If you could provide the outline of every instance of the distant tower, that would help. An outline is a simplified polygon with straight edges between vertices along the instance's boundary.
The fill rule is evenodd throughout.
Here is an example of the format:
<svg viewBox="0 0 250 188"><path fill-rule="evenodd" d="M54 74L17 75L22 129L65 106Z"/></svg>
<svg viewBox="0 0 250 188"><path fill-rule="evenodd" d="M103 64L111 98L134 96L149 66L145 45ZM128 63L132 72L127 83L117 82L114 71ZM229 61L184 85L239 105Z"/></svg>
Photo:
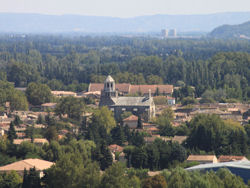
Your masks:
<svg viewBox="0 0 250 188"><path fill-rule="evenodd" d="M178 36L177 35L177 33L176 29L171 29L169 32L169 36L174 37Z"/></svg>
<svg viewBox="0 0 250 188"><path fill-rule="evenodd" d="M113 78L109 75L106 79L104 83L104 87L103 94L104 95L107 97L115 97L116 95L115 82Z"/></svg>
<svg viewBox="0 0 250 188"><path fill-rule="evenodd" d="M161 36L165 38L168 37L168 30L166 29L162 29L161 32Z"/></svg>

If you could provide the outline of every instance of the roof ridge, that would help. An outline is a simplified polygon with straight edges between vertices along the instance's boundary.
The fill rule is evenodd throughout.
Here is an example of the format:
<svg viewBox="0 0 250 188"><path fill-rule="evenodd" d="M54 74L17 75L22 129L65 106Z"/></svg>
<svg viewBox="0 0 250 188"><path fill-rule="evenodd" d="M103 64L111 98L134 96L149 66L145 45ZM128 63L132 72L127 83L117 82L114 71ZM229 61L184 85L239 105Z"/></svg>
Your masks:
<svg viewBox="0 0 250 188"><path fill-rule="evenodd" d="M32 167L36 167L31 164L25 161L30 159L24 159L26 160L22 160L22 162ZM40 170L40 169L39 168L39 170Z"/></svg>

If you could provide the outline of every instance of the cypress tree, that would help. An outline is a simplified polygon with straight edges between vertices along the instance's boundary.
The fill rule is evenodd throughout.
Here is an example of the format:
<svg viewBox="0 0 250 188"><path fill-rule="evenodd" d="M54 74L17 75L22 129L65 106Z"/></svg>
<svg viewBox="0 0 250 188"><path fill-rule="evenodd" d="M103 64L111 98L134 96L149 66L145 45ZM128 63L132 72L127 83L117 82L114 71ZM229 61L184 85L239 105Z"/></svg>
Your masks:
<svg viewBox="0 0 250 188"><path fill-rule="evenodd" d="M13 142L13 141L16 137L17 139L17 137L15 129L15 125L13 121L11 121L10 126L8 133L8 138L11 142L12 144Z"/></svg>
<svg viewBox="0 0 250 188"><path fill-rule="evenodd" d="M142 123L141 116L138 116L137 128L140 129L144 128L141 126L143 126Z"/></svg>

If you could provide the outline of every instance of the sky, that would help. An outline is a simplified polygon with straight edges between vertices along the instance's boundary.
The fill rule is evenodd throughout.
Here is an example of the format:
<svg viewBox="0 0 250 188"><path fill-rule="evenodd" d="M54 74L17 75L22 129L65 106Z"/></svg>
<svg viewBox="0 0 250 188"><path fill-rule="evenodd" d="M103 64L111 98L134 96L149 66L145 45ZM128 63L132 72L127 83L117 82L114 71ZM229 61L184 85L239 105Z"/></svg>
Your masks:
<svg viewBox="0 0 250 188"><path fill-rule="evenodd" d="M250 0L0 0L0 12L23 13L37 13L58 15L69 14L85 15L98 16L102 16L123 17L123 18L147 15L162 14L206 14L222 12L237 12L250 11Z"/></svg>

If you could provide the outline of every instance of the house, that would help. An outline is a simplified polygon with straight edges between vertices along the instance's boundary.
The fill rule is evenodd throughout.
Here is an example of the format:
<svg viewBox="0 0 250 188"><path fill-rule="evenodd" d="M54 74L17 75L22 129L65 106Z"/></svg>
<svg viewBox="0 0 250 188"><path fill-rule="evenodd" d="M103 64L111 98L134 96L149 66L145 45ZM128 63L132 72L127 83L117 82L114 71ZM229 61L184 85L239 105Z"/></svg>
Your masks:
<svg viewBox="0 0 250 188"><path fill-rule="evenodd" d="M177 143L182 144L187 138L187 136L175 136L172 138L172 142L179 142Z"/></svg>
<svg viewBox="0 0 250 188"><path fill-rule="evenodd" d="M56 96L57 97L65 97L70 96L75 97L78 95L74 92L68 91L51 91L52 95Z"/></svg>
<svg viewBox="0 0 250 188"><path fill-rule="evenodd" d="M86 92L82 93L82 97L89 97L95 99L99 99L101 95L101 91L88 91L90 92Z"/></svg>
<svg viewBox="0 0 250 188"><path fill-rule="evenodd" d="M55 109L57 103L45 103L41 105L41 110L44 111Z"/></svg>
<svg viewBox="0 0 250 188"><path fill-rule="evenodd" d="M244 156L233 156L227 155L229 156L223 155L218 158L218 162L223 162L238 161L248 161L248 159Z"/></svg>
<svg viewBox="0 0 250 188"><path fill-rule="evenodd" d="M42 145L46 143L49 143L47 139L41 138L35 138L33 141L34 144L42 146L40 145ZM30 138L26 138L24 139L15 139L13 140L13 144L19 145L23 142L31 142L31 139Z"/></svg>
<svg viewBox="0 0 250 188"><path fill-rule="evenodd" d="M123 120L123 126L127 126L131 129L136 129L138 125L138 117L134 115L132 115L124 119Z"/></svg>
<svg viewBox="0 0 250 188"><path fill-rule="evenodd" d="M201 164L212 163L216 163L218 162L216 156L214 155L189 155L188 160L187 158L187 162L199 162Z"/></svg>
<svg viewBox="0 0 250 188"><path fill-rule="evenodd" d="M51 166L55 164L55 163L39 159L26 159L24 160L23 160L16 162L0 167L0 172L4 173L5 172L16 171L18 174L23 175L24 171L24 169L28 170L35 167L36 169L39 173L40 177L44 176L43 175L43 170L50 168Z"/></svg>
<svg viewBox="0 0 250 188"><path fill-rule="evenodd" d="M151 119L151 118L155 116L155 106L152 96L151 98L151 93L149 90L149 96L145 97L130 97L118 96L118 92L116 89L115 82L113 78L109 75L106 79L104 83L104 90L102 90L101 95L99 106L108 106L109 109L114 112L115 119L119 119L120 118L122 113L126 112L130 112L135 115L140 116L147 121Z"/></svg>
<svg viewBox="0 0 250 188"><path fill-rule="evenodd" d="M112 153L121 152L123 151L123 147L120 146L116 144L113 144L108 146L109 149Z"/></svg>
<svg viewBox="0 0 250 188"><path fill-rule="evenodd" d="M175 98L173 97L167 96L167 101L168 105L175 105Z"/></svg>

